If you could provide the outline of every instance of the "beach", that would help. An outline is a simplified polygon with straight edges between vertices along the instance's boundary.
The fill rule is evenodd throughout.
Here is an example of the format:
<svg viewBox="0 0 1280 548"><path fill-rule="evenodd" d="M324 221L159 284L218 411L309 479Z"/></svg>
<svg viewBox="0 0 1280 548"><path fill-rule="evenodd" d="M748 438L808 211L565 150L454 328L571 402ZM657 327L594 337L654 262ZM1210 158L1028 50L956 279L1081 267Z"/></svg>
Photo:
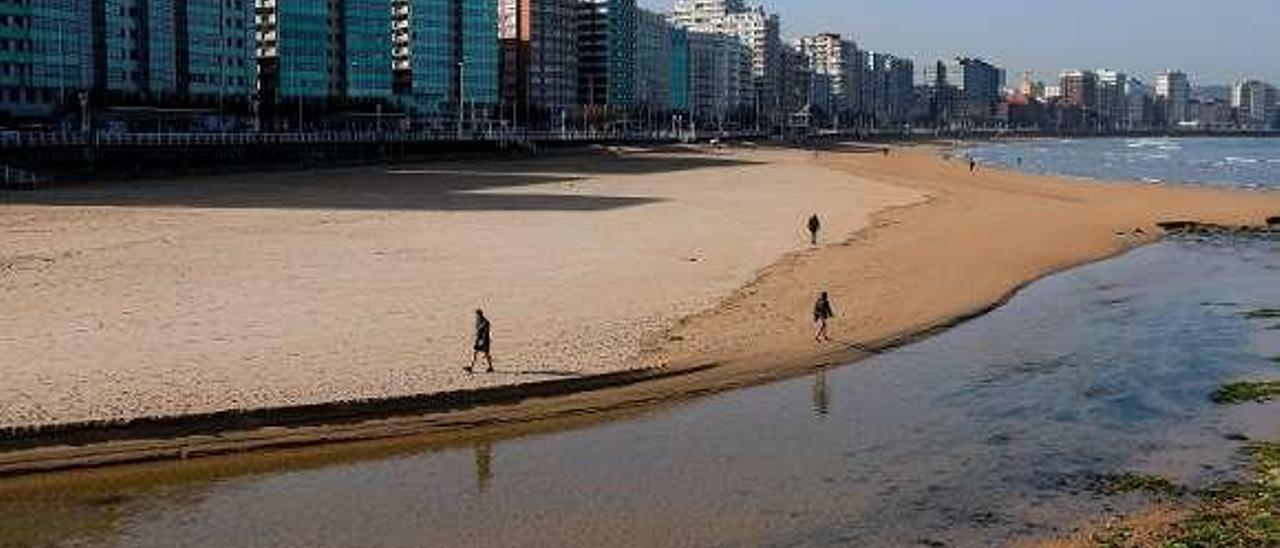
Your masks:
<svg viewBox="0 0 1280 548"><path fill-rule="evenodd" d="M654 351L680 319L710 309L783 256L811 254L803 222L815 212L825 220L824 240L839 243L868 226L873 212L920 202L925 193L849 175L796 151L685 149L670 151L618 151L541 159L463 162L78 186L7 196L0 206L0 293L5 303L0 319L0 427L111 421L478 389L668 365L668 357ZM467 374L475 308L484 308L494 324L495 374Z"/></svg>
<svg viewBox="0 0 1280 548"><path fill-rule="evenodd" d="M227 177L60 189L14 198L3 206L5 311L0 320L6 382L0 388L0 426L21 426L187 414L476 389L655 367L667 370L712 366L678 378L514 405L435 414L426 420L372 424L338 438L384 437L385 429L443 434L496 421L513 423L655 403L787 377L852 360L990 310L1031 280L1151 242L1161 234L1160 222L1181 220L1255 226L1280 210L1280 196L1267 193L1065 180L982 168L975 174L930 146L881 153L769 149L625 151L546 159ZM473 311L482 306L494 322L496 375L467 375ZM832 343L814 344L810 314L815 295L829 290L836 310ZM803 221L815 211L825 220L822 247L809 247ZM289 435L334 440L323 427Z"/></svg>

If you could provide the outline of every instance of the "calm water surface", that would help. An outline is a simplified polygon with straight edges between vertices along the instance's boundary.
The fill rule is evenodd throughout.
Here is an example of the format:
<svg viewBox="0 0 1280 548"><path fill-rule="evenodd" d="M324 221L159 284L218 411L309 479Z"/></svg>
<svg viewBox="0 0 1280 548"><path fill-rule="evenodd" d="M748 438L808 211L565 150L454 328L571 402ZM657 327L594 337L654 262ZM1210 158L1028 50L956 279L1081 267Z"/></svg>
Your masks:
<svg viewBox="0 0 1280 548"><path fill-rule="evenodd" d="M969 152L981 161L1037 173L1110 180L1123 179L1153 182L1196 184L1257 189L1280 190L1280 138L1200 138L1039 140L998 143L978 146Z"/></svg>
<svg viewBox="0 0 1280 548"><path fill-rule="evenodd" d="M1134 470L1167 474L1186 482L1201 483L1231 475L1239 463L1230 434L1276 438L1277 406L1216 407L1206 396L1223 381L1280 374L1269 358L1280 355L1280 327L1241 315L1252 308L1280 305L1280 240L1169 241L1035 283L1008 306L930 340L816 376L720 395L637 419L528 438L483 441L470 447L173 487L111 503L107 532L66 542L76 546L342 547L351 546L899 546L942 541L951 546L987 546L1061 531L1140 501L1105 498L1089 487L1095 475Z"/></svg>

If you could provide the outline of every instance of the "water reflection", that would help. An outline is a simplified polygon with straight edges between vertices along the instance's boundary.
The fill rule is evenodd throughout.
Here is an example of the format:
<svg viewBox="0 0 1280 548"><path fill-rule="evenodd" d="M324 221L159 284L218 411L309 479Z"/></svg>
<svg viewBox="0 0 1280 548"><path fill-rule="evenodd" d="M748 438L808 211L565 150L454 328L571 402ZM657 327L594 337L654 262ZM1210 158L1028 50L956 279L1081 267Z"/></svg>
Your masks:
<svg viewBox="0 0 1280 548"><path fill-rule="evenodd" d="M480 493L485 493L493 476L492 470L493 450L493 444L489 441L481 441L476 443L473 447L474 451L475 471L477 490Z"/></svg>
<svg viewBox="0 0 1280 548"><path fill-rule="evenodd" d="M825 418L830 412L830 403L831 399L830 390L827 384L826 371L820 371L813 377L812 394L812 408L815 415L820 418Z"/></svg>

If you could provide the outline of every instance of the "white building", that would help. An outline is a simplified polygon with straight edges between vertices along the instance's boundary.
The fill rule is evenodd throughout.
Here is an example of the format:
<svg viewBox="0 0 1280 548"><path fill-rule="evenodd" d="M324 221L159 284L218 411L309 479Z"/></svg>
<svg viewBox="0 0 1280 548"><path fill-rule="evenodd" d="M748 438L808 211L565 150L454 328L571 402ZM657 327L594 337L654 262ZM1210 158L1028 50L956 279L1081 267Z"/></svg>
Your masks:
<svg viewBox="0 0 1280 548"><path fill-rule="evenodd" d="M1275 86L1256 80L1248 80L1239 83L1232 88L1232 107L1236 110L1239 126L1256 129L1263 129L1272 127L1276 120L1276 115L1277 92Z"/></svg>
<svg viewBox="0 0 1280 548"><path fill-rule="evenodd" d="M671 17L673 23L688 30L703 33L719 33L734 37L749 49L750 55L751 89L746 93L745 102L760 116L771 116L779 111L779 99L781 95L781 52L780 23L777 15L768 13L761 7L748 8L742 0L676 0Z"/></svg>
<svg viewBox="0 0 1280 548"><path fill-rule="evenodd" d="M829 89L823 95L829 99L829 104L814 104L832 115L855 112L860 104L862 84L862 67L858 62L859 56L856 44L852 41L844 40L839 34L826 33L816 35L801 37L797 43L797 48L809 58L813 72L824 76Z"/></svg>
<svg viewBox="0 0 1280 548"><path fill-rule="evenodd" d="M713 24L730 13L745 11L745 6L743 0L676 0L671 16L672 22L682 27L691 28L700 28Z"/></svg>

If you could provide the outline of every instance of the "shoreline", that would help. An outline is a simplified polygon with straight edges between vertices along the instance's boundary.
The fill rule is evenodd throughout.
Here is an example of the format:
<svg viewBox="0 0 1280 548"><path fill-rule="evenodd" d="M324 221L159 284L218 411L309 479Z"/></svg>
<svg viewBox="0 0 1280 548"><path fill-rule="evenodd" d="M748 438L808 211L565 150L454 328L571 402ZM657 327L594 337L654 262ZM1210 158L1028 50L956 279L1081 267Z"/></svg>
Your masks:
<svg viewBox="0 0 1280 548"><path fill-rule="evenodd" d="M710 309L681 320L664 341L646 349L670 364L657 375L618 376L619 383L585 391L554 392L557 397L519 396L496 407L479 407L420 416L397 416L361 421L353 416L343 425L325 424L287 428L272 424L260 429L151 440L127 439L73 447L42 447L0 452L0 475L13 475L324 444L410 437L427 444L448 444L452 439L473 437L493 428L514 432L544 430L562 421L593 423L714 393L775 381L839 365L922 339L998 308L1029 284L1067 269L1112 257L1158 239L1157 223L1193 219L1211 224L1263 226L1266 215L1280 212L1280 200L1270 198L1248 205L1250 194L1214 190L1132 186L1126 183L1086 183L986 169L981 177L966 177L961 166L938 159L935 150L899 150L888 160L875 155L834 154L818 160L849 174L927 192L926 200L874 212L870 224L840 242L812 251L792 252L758 273L752 281ZM1167 194L1183 211L1120 212L1119 219L1103 219L1109 236L1069 253L1038 255L1013 270L986 274L981 288L945 302L914 302L921 309L869 322L839 323L832 335L841 343L819 349L807 342L808 321L785 312L773 318L744 318L744 310L809 297L810 287L798 290L780 282L821 278L837 285L857 277L860 264L848 255L893 255L922 235L945 239L948 230L938 217L996 197L1011 192L1021 197L1014 205L1089 202L1088 195L1152 194ZM920 257L916 249L915 263L933 264L939 257ZM913 164L901 174L899 158L904 157ZM876 313L876 305L857 308L859 314ZM1133 224L1141 224L1142 234L1128 232ZM917 288L919 279L896 282ZM1208 203L1195 203L1208 195L1219 196ZM913 184L900 179L906 176L921 177ZM970 184L951 187L955 180L969 180ZM875 278L892 286L893 277ZM946 285L933 291L951 292ZM520 386L503 388L520 392ZM910 269L921 265L898 265Z"/></svg>

